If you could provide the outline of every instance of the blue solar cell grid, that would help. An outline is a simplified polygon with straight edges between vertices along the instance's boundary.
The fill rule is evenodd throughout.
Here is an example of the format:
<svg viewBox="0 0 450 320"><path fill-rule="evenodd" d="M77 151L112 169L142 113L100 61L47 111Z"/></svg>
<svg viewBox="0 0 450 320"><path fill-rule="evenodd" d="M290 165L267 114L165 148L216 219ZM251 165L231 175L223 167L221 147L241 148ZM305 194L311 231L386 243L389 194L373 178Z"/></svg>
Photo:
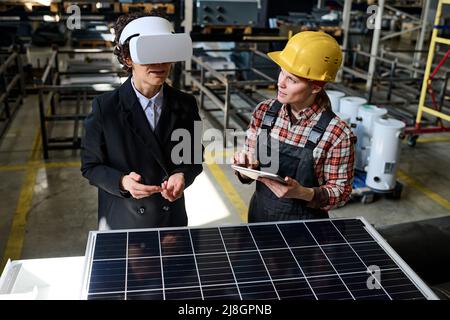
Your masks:
<svg viewBox="0 0 450 320"><path fill-rule="evenodd" d="M330 220L302 221L225 226L214 228L184 228L140 230L92 233L93 253L89 261L86 288L86 299L143 299L147 300L204 299L233 299L237 300L274 299L338 300L375 299L389 300L398 299L425 299L431 297L423 293L423 288L416 284L415 277L408 276L403 269L372 234L361 219L332 219Z"/></svg>

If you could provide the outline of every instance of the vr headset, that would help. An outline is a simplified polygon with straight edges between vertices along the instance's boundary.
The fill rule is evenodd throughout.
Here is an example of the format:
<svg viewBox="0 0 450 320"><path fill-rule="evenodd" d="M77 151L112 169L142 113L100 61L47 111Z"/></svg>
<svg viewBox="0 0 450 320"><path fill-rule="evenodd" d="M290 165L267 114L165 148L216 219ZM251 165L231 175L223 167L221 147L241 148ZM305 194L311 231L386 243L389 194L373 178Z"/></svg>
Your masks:
<svg viewBox="0 0 450 320"><path fill-rule="evenodd" d="M175 33L172 24L167 20L163 18L154 16L142 17L134 20L127 24L122 31L118 44L122 45L129 40L129 48L132 61L137 64L150 64L182 61L189 60L192 55L192 41L188 33Z"/></svg>

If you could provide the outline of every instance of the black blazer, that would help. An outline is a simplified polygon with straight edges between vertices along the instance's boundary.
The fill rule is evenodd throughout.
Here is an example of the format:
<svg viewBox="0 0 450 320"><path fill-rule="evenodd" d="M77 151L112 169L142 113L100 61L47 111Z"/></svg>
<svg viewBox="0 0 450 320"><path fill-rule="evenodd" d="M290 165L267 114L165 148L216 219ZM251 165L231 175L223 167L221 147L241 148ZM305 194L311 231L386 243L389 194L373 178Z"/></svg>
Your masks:
<svg viewBox="0 0 450 320"><path fill-rule="evenodd" d="M131 197L129 193L122 193L119 186L122 176L134 171L143 177L141 182L148 185L159 185L170 175L177 172L184 172L186 188L193 183L195 177L202 172L203 149L201 145L201 130L194 135L194 121L200 121L196 99L191 95L182 92L164 84L164 99L160 118L155 131L152 131L145 114L136 96L129 78L122 86L111 92L98 96L93 100L92 111L84 121L85 130L81 150L81 171L91 184L98 187L98 219L104 218L111 229L146 228L187 225L187 217L184 196L172 203L162 197L160 193L138 200ZM178 128L187 129L191 135L192 145L190 162L173 163L171 159L172 148L180 142L171 140L171 133ZM199 164L194 164L194 159Z"/></svg>

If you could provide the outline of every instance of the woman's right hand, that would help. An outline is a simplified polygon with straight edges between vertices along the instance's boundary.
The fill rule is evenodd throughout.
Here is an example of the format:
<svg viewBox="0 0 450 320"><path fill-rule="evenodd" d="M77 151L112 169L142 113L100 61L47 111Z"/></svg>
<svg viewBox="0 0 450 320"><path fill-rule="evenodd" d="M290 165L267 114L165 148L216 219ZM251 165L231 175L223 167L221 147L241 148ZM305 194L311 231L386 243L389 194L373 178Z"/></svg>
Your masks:
<svg viewBox="0 0 450 320"><path fill-rule="evenodd" d="M232 160L232 164L252 169L257 169L259 165L258 161L256 159L253 155L254 154L244 151L238 151L240 152L236 152L231 160Z"/></svg>
<svg viewBox="0 0 450 320"><path fill-rule="evenodd" d="M122 177L121 184L121 189L129 192L133 198L138 199L144 198L150 196L155 193L163 191L160 186L154 186L146 185L139 183L141 179L140 175L132 171L131 173Z"/></svg>

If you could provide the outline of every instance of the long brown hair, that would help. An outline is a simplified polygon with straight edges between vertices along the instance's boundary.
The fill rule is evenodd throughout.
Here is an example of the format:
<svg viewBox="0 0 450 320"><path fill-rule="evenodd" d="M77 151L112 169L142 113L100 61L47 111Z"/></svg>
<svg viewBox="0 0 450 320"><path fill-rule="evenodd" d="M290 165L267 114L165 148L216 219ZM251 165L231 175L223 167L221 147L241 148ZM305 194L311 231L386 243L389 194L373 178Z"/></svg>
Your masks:
<svg viewBox="0 0 450 320"><path fill-rule="evenodd" d="M315 101L319 106L323 107L327 110L330 110L331 108L331 103L327 94L326 93L324 88L322 86L322 90L320 90L317 94Z"/></svg>

